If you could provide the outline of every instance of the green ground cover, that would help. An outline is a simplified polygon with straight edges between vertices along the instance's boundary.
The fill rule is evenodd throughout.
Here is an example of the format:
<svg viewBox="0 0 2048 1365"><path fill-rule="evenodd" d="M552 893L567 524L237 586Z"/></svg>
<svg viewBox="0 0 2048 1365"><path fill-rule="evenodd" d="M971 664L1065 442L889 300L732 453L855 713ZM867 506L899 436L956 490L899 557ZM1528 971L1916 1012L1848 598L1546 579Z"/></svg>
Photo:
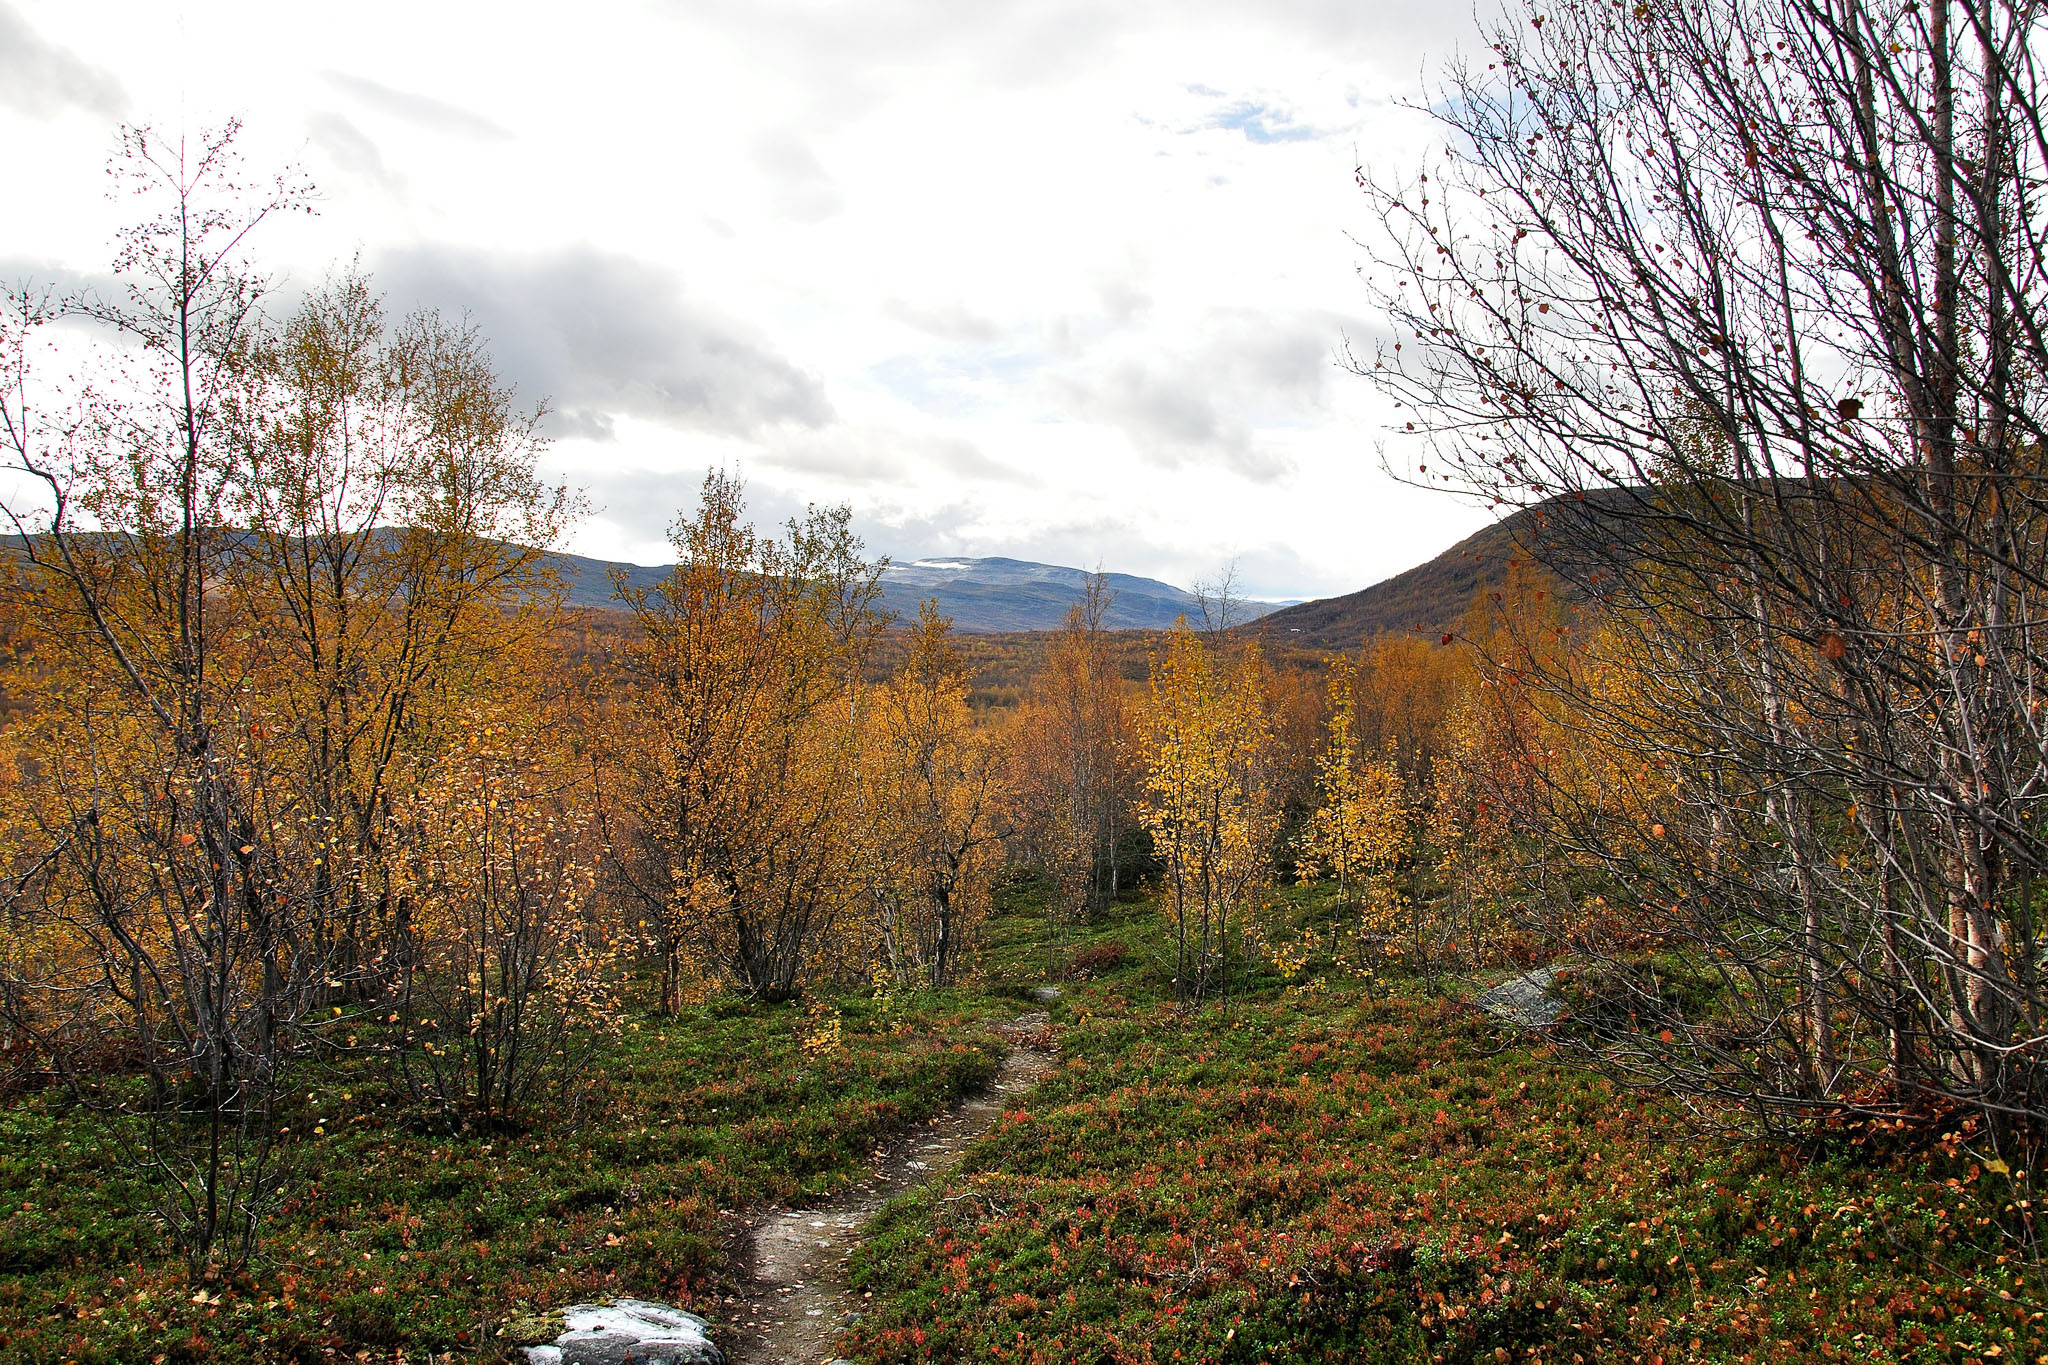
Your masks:
<svg viewBox="0 0 2048 1365"><path fill-rule="evenodd" d="M1242 966L1235 995L1187 1016L1172 1008L1170 960L1152 908L1133 901L1049 943L1037 887L1004 889L972 988L942 997L842 998L842 1051L806 1056L803 1011L716 1001L669 1022L642 1015L610 1048L600 1090L578 1116L515 1133L449 1139L419 1128L371 1070L322 1073L292 1117L305 1179L272 1223L262 1265L245 1281L192 1286L144 1213L145 1192L87 1119L45 1094L0 1103L0 1362L505 1359L507 1319L605 1293L660 1297L717 1316L730 1268L731 1210L815 1198L857 1174L879 1137L939 1111L991 1075L999 1046L985 1026L1031 1007L1024 988L1073 968L1052 1011L1065 1056L1053 1078L1003 1119L948 1181L891 1205L854 1267L866 1314L845 1345L861 1361L1547 1361L2044 1360L2048 1342L2038 1271L2025 1271L2008 1238L2024 1182L1938 1150L1878 1157L1844 1146L1808 1154L1702 1138L1645 1098L1621 1094L1416 979L1357 980L1315 954L1289 987L1268 967ZM1317 892L1292 890L1286 904L1303 921L1327 911Z"/></svg>
<svg viewBox="0 0 2048 1365"><path fill-rule="evenodd" d="M446 1138L418 1127L373 1071L336 1070L319 1075L285 1120L307 1137L289 1152L305 1176L271 1221L260 1266L241 1282L189 1285L184 1267L146 1215L147 1192L115 1156L96 1123L45 1093L0 1105L0 1363L317 1361L368 1349L372 1358L497 1360L505 1350L496 1333L508 1318L602 1294L631 1294L698 1306L713 1316L727 1260L725 1211L754 1204L805 1201L854 1177L882 1135L942 1110L992 1076L1000 1050L983 1022L1015 1012L1012 1004L966 995L882 1012L860 997L841 1001L844 1049L822 1060L802 1052L803 1010L717 1002L670 1021L641 1017L607 1050L598 1092L575 1118L513 1133Z"/></svg>
<svg viewBox="0 0 2048 1365"><path fill-rule="evenodd" d="M1131 968L1073 987L1056 1008L1065 1064L1024 1107L1007 1116L946 1184L892 1205L854 1266L869 1309L847 1344L854 1358L877 1361L1551 1361L2048 1360L2039 1270L2025 1271L2007 1235L2026 1183L1938 1151L1876 1160L1860 1149L1798 1153L1701 1137L1660 1107L1564 1066L1536 1040L1509 1037L1462 1002L1429 997L1415 982L1288 992L1268 975L1237 999L1180 1016L1163 997L1157 954L1134 953ZM1134 918L1093 931L1144 942L1153 931Z"/></svg>

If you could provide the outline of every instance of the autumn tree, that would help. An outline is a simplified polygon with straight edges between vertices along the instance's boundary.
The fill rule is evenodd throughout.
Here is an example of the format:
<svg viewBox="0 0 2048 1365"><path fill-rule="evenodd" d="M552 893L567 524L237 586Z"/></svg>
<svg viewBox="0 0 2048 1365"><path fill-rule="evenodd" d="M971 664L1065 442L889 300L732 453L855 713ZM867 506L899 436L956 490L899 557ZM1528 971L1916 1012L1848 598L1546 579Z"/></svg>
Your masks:
<svg viewBox="0 0 2048 1365"><path fill-rule="evenodd" d="M1419 965L1432 969L1441 962L1474 970L1500 958L1517 933L1543 927L1526 907L1544 903L1549 878L1569 878L1578 869L1569 858L1545 859L1542 841L1548 830L1538 814L1553 793L1584 789L1571 783L1573 740L1558 718L1565 709L1541 684L1573 644L1567 613L1557 593L1557 581L1526 556L1515 556L1500 579L1478 587L1460 626L1437 647L1446 684L1425 783L1424 834L1437 885L1434 897L1420 898L1412 908L1412 948ZM1569 940L1572 927L1559 921L1553 925ZM1574 916L1584 908L1571 898Z"/></svg>
<svg viewBox="0 0 2048 1365"><path fill-rule="evenodd" d="M573 1102L573 1088L597 1040L616 1027L615 929L595 902L597 846L583 780L564 754L536 741L529 710L477 705L460 741L393 810L393 882L406 911L390 1008L404 1034L395 1057L400 1080L444 1125L490 1130L515 1119L530 1104Z"/></svg>
<svg viewBox="0 0 2048 1365"><path fill-rule="evenodd" d="M1138 725L1146 766L1143 819L1165 868L1164 904L1176 950L1176 989L1183 1004L1196 1004L1221 985L1234 947L1263 901L1272 877L1276 815L1266 768L1270 738L1262 659L1255 643L1225 660L1182 620L1169 632L1162 652L1153 656L1149 694Z"/></svg>
<svg viewBox="0 0 2048 1365"><path fill-rule="evenodd" d="M1816 1113L1966 1102L1993 1120L2048 1113L2048 1017L2034 889L2045 859L2036 807L2048 767L2037 696L2045 661L2032 623L2048 570L2041 489L2048 298L2039 14L2025 6L1778 0L1623 6L1511 6L1480 61L1451 66L1430 104L1452 135L1452 154L1411 183L1362 182L1387 227L1378 292L1399 339L1360 369L1386 383L1428 445L1417 471L1502 503L1539 502L1550 525L1529 546L1603 616L1597 652L1560 655L1535 684L1557 700L1570 758L1604 748L1642 797L1594 801L1546 780L1532 814L1562 857L1605 866L1618 932L1599 945L1615 1026L1591 1054L1640 1078L1737 1100L1768 1124ZM1576 922L1583 881L1557 877L1548 896L1557 923ZM1673 997L1672 962L1696 988ZM1670 953L1656 971L1631 954Z"/></svg>
<svg viewBox="0 0 2048 1365"><path fill-rule="evenodd" d="M863 853L883 887L882 947L899 978L914 970L922 983L936 990L953 983L986 906L1003 834L1000 826L1002 757L990 729L976 725L967 705L967 674L949 638L951 620L940 613L936 600L926 599L911 630L907 659L871 703L866 759L872 776L866 815L871 834Z"/></svg>
<svg viewBox="0 0 2048 1365"><path fill-rule="evenodd" d="M1029 857L1043 867L1054 883L1061 925L1110 904L1131 879L1122 843L1133 826L1135 776L1124 683L1111 647L1106 618L1115 596L1103 574L1092 574L1051 645L1013 726L1010 796Z"/></svg>
<svg viewBox="0 0 2048 1365"><path fill-rule="evenodd" d="M508 551L497 536L557 529L572 503L533 478L534 443L473 338L420 318L387 335L366 284L350 279L314 296L293 325L274 325L248 247L259 226L306 203L295 181L250 182L239 168L232 129L188 144L127 130L116 178L161 210L121 236L116 296L17 294L0 340L9 376L0 421L20 495L5 505L16 536L15 589L35 642L17 683L29 714L5 735L22 782L6 809L12 924L33 933L38 952L9 955L0 1007L156 1177L160 1214L195 1267L245 1260L280 1176L274 1107L294 1067L328 1034L356 1029L392 980L392 924L403 919L379 845L393 790L430 765L462 702L504 657L496 645L537 550ZM83 383L51 368L46 325L62 318L96 327ZM111 1042L136 1061L142 1082L102 1085L94 1067Z"/></svg>
<svg viewBox="0 0 2048 1365"><path fill-rule="evenodd" d="M1319 801L1318 777L1327 734L1328 708L1328 679L1323 673L1324 660L1285 660L1277 653L1260 655L1272 739L1266 764L1272 797L1281 819L1283 835L1278 855L1283 860L1292 856L1299 834Z"/></svg>
<svg viewBox="0 0 2048 1365"><path fill-rule="evenodd" d="M350 271L313 294L258 353L270 397L264 429L231 504L241 537L221 579L242 611L267 623L252 639L279 757L293 767L305 828L316 833L326 851L308 873L323 911L317 930L334 948L351 978L360 977L405 934L404 907L392 889L384 841L398 803L472 726L471 712L518 673L544 672L561 596L546 554L580 511L580 499L537 478L538 410L520 411L510 387L497 377L478 333L423 311L392 325L368 279Z"/></svg>
<svg viewBox="0 0 2048 1365"><path fill-rule="evenodd" d="M1403 774L1414 782L1443 748L1446 721L1465 681L1465 669L1458 651L1445 649L1434 635L1426 637L1414 632L1381 631L1364 642L1351 690L1355 700L1355 735L1362 749L1375 753L1391 750Z"/></svg>
<svg viewBox="0 0 2048 1365"><path fill-rule="evenodd" d="M617 579L617 589L642 631L625 658L636 696L612 712L600 780L610 873L644 929L660 968L662 1007L673 1011L691 964L728 977L757 999L783 1002L800 994L807 969L855 891L851 874L862 823L855 812L859 681L884 619L877 606L881 565L866 562L846 508L812 509L775 539L745 523L743 489L735 478L715 472L705 478L699 510L670 531L678 562L664 580L644 589Z"/></svg>
<svg viewBox="0 0 2048 1365"><path fill-rule="evenodd" d="M1362 747L1357 731L1357 664L1342 657L1330 661L1327 685L1329 708L1326 741L1317 762L1317 801L1301 833L1303 871L1335 879L1340 903L1364 920L1360 927L1385 935L1396 930L1404 898L1396 876L1413 843L1413 811L1408 788L1389 745L1376 753Z"/></svg>

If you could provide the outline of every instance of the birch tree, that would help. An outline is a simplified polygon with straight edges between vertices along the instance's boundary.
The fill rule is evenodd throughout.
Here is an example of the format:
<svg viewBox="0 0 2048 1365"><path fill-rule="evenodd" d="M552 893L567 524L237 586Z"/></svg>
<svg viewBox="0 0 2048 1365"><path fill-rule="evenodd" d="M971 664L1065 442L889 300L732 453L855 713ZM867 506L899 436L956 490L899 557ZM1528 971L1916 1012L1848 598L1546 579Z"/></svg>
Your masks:
<svg viewBox="0 0 2048 1365"><path fill-rule="evenodd" d="M1411 476L1542 513L1528 546L1603 618L1599 654L1561 654L1539 676L1578 739L1632 756L1615 767L1665 803L1650 819L1550 782L1536 812L1558 856L1608 868L1627 933L1591 949L1627 998L1611 1017L1660 1023L1603 1039L1597 1054L1639 1077L1740 1101L1767 1125L1814 1113L1966 1102L1998 1121L2048 1108L2048 1009L2035 904L2045 854L2037 805L2048 784L2039 599L2048 577L2041 460L2048 346L2039 6L1944 0L1693 0L1656 4L1513 5L1476 59L1446 66L1430 102L1448 135L1446 153L1407 180L1360 172L1375 220L1373 284L1394 336L1356 368L1385 385L1416 438ZM1627 935L1644 935L1687 964L1688 990L1630 960ZM1560 926L1581 916L1562 894L1549 907Z"/></svg>
<svg viewBox="0 0 2048 1365"><path fill-rule="evenodd" d="M1246 646L1234 660L1224 661L1182 620L1169 632L1163 650L1152 659L1149 695L1138 724L1147 768L1141 817L1166 868L1162 901L1176 947L1176 992L1184 1005L1197 1004L1224 984L1232 954L1270 887L1277 816L1265 768L1271 738L1260 655L1256 645Z"/></svg>

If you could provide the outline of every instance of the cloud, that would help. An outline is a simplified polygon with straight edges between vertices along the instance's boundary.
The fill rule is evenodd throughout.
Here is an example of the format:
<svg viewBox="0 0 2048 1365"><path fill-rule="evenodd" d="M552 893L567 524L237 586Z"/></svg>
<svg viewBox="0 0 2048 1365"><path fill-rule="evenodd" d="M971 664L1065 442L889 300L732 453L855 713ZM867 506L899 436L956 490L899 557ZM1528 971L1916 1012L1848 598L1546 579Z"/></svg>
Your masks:
<svg viewBox="0 0 2048 1365"><path fill-rule="evenodd" d="M1150 292L1126 273L1097 279L1097 291L1105 316L1115 323L1126 324L1143 320L1152 308L1153 301Z"/></svg>
<svg viewBox="0 0 2048 1365"><path fill-rule="evenodd" d="M957 302L935 305L918 305L892 298L883 306L888 316L916 330L941 339L970 344L994 344L1002 339L1004 331L993 321L969 310Z"/></svg>
<svg viewBox="0 0 2048 1365"><path fill-rule="evenodd" d="M820 0L669 0L661 7L696 30L722 29L756 60L790 74L812 117L826 124L857 119L883 106L927 73L938 72L970 89L1007 91L1061 86L1104 68L1162 69L1148 54L1171 51L1197 33L1250 53L1265 47L1311 51L1328 64L1369 64L1388 74L1413 75L1427 52L1441 54L1473 33L1472 13L1466 6L1341 0L1134 0L1112 6L1076 0L990 0L971 6L952 0L874 0L855 6Z"/></svg>
<svg viewBox="0 0 2048 1365"><path fill-rule="evenodd" d="M501 370L531 397L547 396L556 410L557 433L604 438L618 415L684 428L740 436L782 425L818 427L834 417L822 383L751 335L745 327L691 300L663 267L631 257L576 247L529 257L508 257L448 245L387 250L375 262L377 280L398 305L466 312L483 330Z"/></svg>
<svg viewBox="0 0 2048 1365"><path fill-rule="evenodd" d="M858 6L810 0L673 0L664 7L693 26L721 27L748 52L794 76L793 87L802 91L812 121L825 125L858 118L882 106L919 77L935 70L959 74L977 87L1009 88L1056 84L1071 74L1078 54L1110 48L1123 26L1111 7L1074 0L991 0L988 4L965 6L943 0L875 0Z"/></svg>
<svg viewBox="0 0 2048 1365"><path fill-rule="evenodd" d="M323 150L342 171L360 176L394 194L403 194L404 180L388 169L376 144L343 115L329 111L318 111L308 117L307 124L311 141Z"/></svg>
<svg viewBox="0 0 2048 1365"><path fill-rule="evenodd" d="M1133 361L1117 365L1089 379L1068 380L1066 387L1078 416L1122 429L1144 458L1171 469L1194 463L1217 463L1244 477L1257 480L1285 474L1286 464L1261 455L1255 448L1248 425L1220 410L1205 377L1168 362Z"/></svg>
<svg viewBox="0 0 2048 1365"><path fill-rule="evenodd" d="M771 444L762 454L763 463L794 473L821 476L851 483L887 483L906 479L911 468L895 445L875 439L872 434L845 428L835 428L820 432L797 433Z"/></svg>
<svg viewBox="0 0 2048 1365"><path fill-rule="evenodd" d="M25 289L32 298L47 297L54 299L93 296L106 300L121 298L119 279L111 273L82 271L68 268L47 260L32 260L24 257L0 256L0 287Z"/></svg>
<svg viewBox="0 0 2048 1365"><path fill-rule="evenodd" d="M1316 311L1276 315L1254 310L1222 309L1207 314L1187 346L1107 359L1092 354L1066 369L1051 385L1054 402L1070 417L1107 424L1122 431L1143 458L1169 469L1213 464L1252 481L1269 481L1293 473L1293 463L1260 438L1263 430L1301 426L1326 410L1334 349L1339 344L1342 319Z"/></svg>
<svg viewBox="0 0 2048 1365"><path fill-rule="evenodd" d="M768 178L772 205L779 214L800 222L817 224L838 214L845 202L838 185L802 138L785 130L761 135L755 139L752 150L755 163Z"/></svg>
<svg viewBox="0 0 2048 1365"><path fill-rule="evenodd" d="M118 116L127 106L127 96L120 82L110 73L43 39L12 6L0 0L0 102L38 118L50 118L68 104L107 116Z"/></svg>
<svg viewBox="0 0 2048 1365"><path fill-rule="evenodd" d="M763 463L791 472L821 476L851 484L936 484L955 486L966 480L1015 484L1025 480L1018 471L989 457L976 444L955 436L878 428L858 428L841 425L820 430L784 432L768 442L761 456Z"/></svg>
<svg viewBox="0 0 2048 1365"><path fill-rule="evenodd" d="M514 135L502 125L473 112L431 97L400 90L369 79L329 69L324 75L328 82L381 113L436 132L494 141L510 141Z"/></svg>
<svg viewBox="0 0 2048 1365"><path fill-rule="evenodd" d="M868 375L888 392L924 412L950 419L967 419L997 413L1008 401L1013 391L1043 362L1036 353L971 347L893 355L871 366Z"/></svg>

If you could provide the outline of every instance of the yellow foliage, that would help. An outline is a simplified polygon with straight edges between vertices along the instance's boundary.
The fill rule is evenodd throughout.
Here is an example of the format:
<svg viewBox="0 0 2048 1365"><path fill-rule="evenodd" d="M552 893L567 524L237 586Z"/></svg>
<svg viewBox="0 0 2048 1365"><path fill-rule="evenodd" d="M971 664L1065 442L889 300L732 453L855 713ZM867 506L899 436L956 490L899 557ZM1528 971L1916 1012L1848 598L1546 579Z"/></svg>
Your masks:
<svg viewBox="0 0 2048 1365"><path fill-rule="evenodd" d="M872 698L863 755L865 761L863 858L882 952L900 980L915 968L925 985L937 988L954 982L986 906L1000 848L997 822L1002 767L991 730L976 726L967 706L967 680L949 639L951 623L930 599L922 603L905 664Z"/></svg>
<svg viewBox="0 0 2048 1365"><path fill-rule="evenodd" d="M1199 1001L1217 981L1237 937L1263 903L1272 878L1272 847L1278 823L1266 766L1271 739L1261 656L1254 644L1224 671L1183 619L1168 635L1163 655L1153 657L1150 690L1139 724L1147 765L1141 817L1167 870L1165 905L1177 942L1177 987L1183 1001Z"/></svg>
<svg viewBox="0 0 2048 1365"><path fill-rule="evenodd" d="M799 1027L799 1046L805 1056L815 1060L835 1055L843 1049L842 1020L839 1010L828 1000L820 999L808 1006Z"/></svg>
<svg viewBox="0 0 2048 1365"><path fill-rule="evenodd" d="M1412 848L1413 806L1390 747L1380 756L1362 756L1356 732L1358 669L1348 658L1331 660L1328 687L1330 710L1325 747L1317 762L1317 804L1300 835L1303 868L1336 879L1341 900L1352 909L1369 909L1373 928L1387 930L1403 902L1394 875Z"/></svg>

